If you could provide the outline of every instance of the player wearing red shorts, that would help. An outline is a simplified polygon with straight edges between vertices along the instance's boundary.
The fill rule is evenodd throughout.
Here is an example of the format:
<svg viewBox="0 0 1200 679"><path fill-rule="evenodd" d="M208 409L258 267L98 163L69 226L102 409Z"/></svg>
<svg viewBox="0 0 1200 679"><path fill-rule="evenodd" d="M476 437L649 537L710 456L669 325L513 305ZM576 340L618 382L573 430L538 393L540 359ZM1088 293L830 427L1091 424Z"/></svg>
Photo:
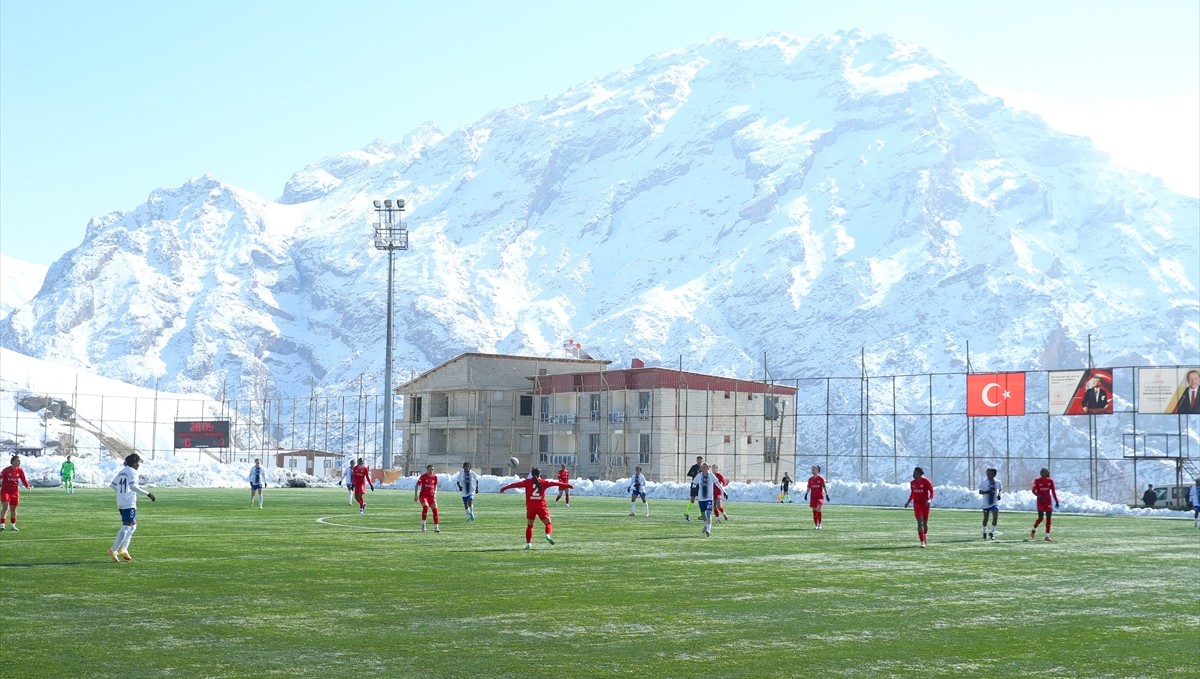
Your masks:
<svg viewBox="0 0 1200 679"><path fill-rule="evenodd" d="M811 469L812 476L808 479L804 499L808 499L812 512L814 528L818 530L822 529L823 513L823 505L831 499L828 493L826 480L820 475L821 467L814 464Z"/></svg>
<svg viewBox="0 0 1200 679"><path fill-rule="evenodd" d="M570 496L569 489L573 486L570 486L570 472L566 464L563 464L561 468L557 473L558 482L565 484L569 484L565 487L560 487L559 492L555 499L555 505L557 505L560 499L565 496L565 506L570 507Z"/></svg>
<svg viewBox="0 0 1200 679"><path fill-rule="evenodd" d="M555 544L552 535L552 525L546 504L545 489L551 487L570 489L572 484L545 480L540 478L541 470L535 467L531 469L529 478L517 481L500 488L498 492L502 493L507 490L520 487L525 489L526 499L527 526L525 535L526 539L526 549L531 549L534 519L539 517L545 525L545 538L551 544Z"/></svg>
<svg viewBox="0 0 1200 679"><path fill-rule="evenodd" d="M1052 541L1050 536L1053 510L1058 508L1059 502L1057 497L1055 484L1047 468L1041 468L1039 477L1033 481L1032 490L1037 502L1036 508L1038 515L1030 535L1030 539L1035 539L1037 526L1045 519L1045 527L1044 540L1048 542ZM1051 505L1053 501L1053 509Z"/></svg>
<svg viewBox="0 0 1200 679"><path fill-rule="evenodd" d="M370 478L370 469L364 462L363 458L359 458L356 465L351 471L351 477L354 498L358 503L360 507L360 514L365 513L365 491L368 484L373 492L374 490L373 483Z"/></svg>
<svg viewBox="0 0 1200 679"><path fill-rule="evenodd" d="M718 523L729 520L725 507L724 502L728 495L725 489L727 486L727 479L719 472L716 464L710 466L710 470L720 484L714 487L713 500L713 512L714 522Z"/></svg>
<svg viewBox="0 0 1200 679"><path fill-rule="evenodd" d="M9 466L0 471L0 531L4 530L6 518L11 524L11 530L18 532L16 510L19 504L20 497L20 485L23 484L27 490L31 487L22 468L19 456L12 455Z"/></svg>
<svg viewBox="0 0 1200 679"><path fill-rule="evenodd" d="M928 527L928 520L931 502L934 496L934 488L931 482L925 477L922 467L915 467L913 473L913 480L910 484L910 495L904 506L906 508L912 503L916 520L918 533L921 547L926 547L926 538Z"/></svg>
<svg viewBox="0 0 1200 679"><path fill-rule="evenodd" d="M438 484L438 478L434 470L434 465L428 464L425 473L419 476L414 487L414 501L419 502L421 506L421 531L425 533L428 513L432 509L434 528L434 533L440 533L439 513L436 496Z"/></svg>

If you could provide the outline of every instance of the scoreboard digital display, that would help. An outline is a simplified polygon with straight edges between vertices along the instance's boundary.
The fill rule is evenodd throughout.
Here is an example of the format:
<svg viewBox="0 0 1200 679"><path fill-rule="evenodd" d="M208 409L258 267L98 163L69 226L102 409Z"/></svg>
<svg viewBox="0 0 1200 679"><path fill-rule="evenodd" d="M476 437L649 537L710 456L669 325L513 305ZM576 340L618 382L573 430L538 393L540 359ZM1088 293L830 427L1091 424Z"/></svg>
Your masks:
<svg viewBox="0 0 1200 679"><path fill-rule="evenodd" d="M174 431L175 449L198 448L229 448L230 420L214 420L212 421L176 421Z"/></svg>

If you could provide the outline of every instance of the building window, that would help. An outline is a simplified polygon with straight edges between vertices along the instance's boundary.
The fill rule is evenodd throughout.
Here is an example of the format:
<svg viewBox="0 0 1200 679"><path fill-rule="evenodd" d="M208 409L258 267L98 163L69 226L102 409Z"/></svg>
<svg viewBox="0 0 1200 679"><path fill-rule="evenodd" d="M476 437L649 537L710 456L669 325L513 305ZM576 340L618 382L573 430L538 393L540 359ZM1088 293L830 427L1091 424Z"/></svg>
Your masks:
<svg viewBox="0 0 1200 679"><path fill-rule="evenodd" d="M539 453L545 454L550 452L550 436L542 433L539 437Z"/></svg>
<svg viewBox="0 0 1200 679"><path fill-rule="evenodd" d="M293 470L297 468L297 460L294 456L288 459L288 465L289 469L293 469Z"/></svg>
<svg viewBox="0 0 1200 679"><path fill-rule="evenodd" d="M589 453L598 454L600 450L600 434L596 433L588 434Z"/></svg>
<svg viewBox="0 0 1200 679"><path fill-rule="evenodd" d="M724 391L724 399L730 399L730 392L728 391Z"/></svg>
<svg viewBox="0 0 1200 679"><path fill-rule="evenodd" d="M491 442L494 444L504 444L508 442L507 432L502 429L491 429Z"/></svg>
<svg viewBox="0 0 1200 679"><path fill-rule="evenodd" d="M727 444L731 443L731 435L726 434L723 438L723 443Z"/></svg>
<svg viewBox="0 0 1200 679"><path fill-rule="evenodd" d="M409 409L410 422L415 423L420 423L422 420L422 397L418 397L414 396L409 398Z"/></svg>
<svg viewBox="0 0 1200 679"><path fill-rule="evenodd" d="M753 400L754 396L753 393L748 393L747 396L747 400Z"/></svg>
<svg viewBox="0 0 1200 679"><path fill-rule="evenodd" d="M780 401L778 396L769 396L764 398L764 420L776 420L780 418Z"/></svg>
<svg viewBox="0 0 1200 679"><path fill-rule="evenodd" d="M601 408L601 400L599 394L591 394L589 400L590 419L594 421L599 420Z"/></svg>
<svg viewBox="0 0 1200 679"><path fill-rule="evenodd" d="M639 449L638 464L647 464L650 462L651 448L651 441L650 434L639 434Z"/></svg>
<svg viewBox="0 0 1200 679"><path fill-rule="evenodd" d="M638 392L639 416L640 419L646 419L650 417L651 399L651 392Z"/></svg>
<svg viewBox="0 0 1200 679"><path fill-rule="evenodd" d="M519 398L519 416L528 417L532 417L533 411L533 397L530 395L521 395Z"/></svg>
<svg viewBox="0 0 1200 679"><path fill-rule="evenodd" d="M775 463L779 462L779 454L777 440L775 437L764 437L764 462L771 463Z"/></svg>
<svg viewBox="0 0 1200 679"><path fill-rule="evenodd" d="M539 420L543 422L549 422L551 414L551 400L549 396L542 396L539 400Z"/></svg>

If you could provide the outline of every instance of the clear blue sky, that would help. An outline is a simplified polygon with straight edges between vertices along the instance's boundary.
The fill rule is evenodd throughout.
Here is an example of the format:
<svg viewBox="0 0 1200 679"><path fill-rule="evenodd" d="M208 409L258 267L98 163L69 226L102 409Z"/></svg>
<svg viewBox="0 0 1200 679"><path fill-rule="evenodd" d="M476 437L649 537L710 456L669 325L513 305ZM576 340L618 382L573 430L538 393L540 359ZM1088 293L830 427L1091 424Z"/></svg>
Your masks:
<svg viewBox="0 0 1200 679"><path fill-rule="evenodd" d="M751 39L773 32L812 36L852 27L919 43L961 74L1014 105L1041 113L1057 129L1090 136L1120 163L1163 176L1172 188L1196 196L1200 189L1200 1L1158 0L1147 2L1057 0L759 1L666 0L544 1L213 0L199 3L0 0L0 253L46 265L80 242L89 217L137 207L155 187L173 187L203 173L275 199L291 173L323 157L360 147L375 138L393 143L422 122L435 121L447 131L514 103L538 99L664 51L718 36Z"/></svg>

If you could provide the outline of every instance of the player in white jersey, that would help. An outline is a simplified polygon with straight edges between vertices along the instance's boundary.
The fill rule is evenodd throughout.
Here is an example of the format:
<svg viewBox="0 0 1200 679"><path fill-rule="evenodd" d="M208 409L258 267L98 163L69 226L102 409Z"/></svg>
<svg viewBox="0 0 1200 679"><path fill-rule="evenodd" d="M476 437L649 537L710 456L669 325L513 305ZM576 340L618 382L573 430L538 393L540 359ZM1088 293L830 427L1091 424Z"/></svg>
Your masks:
<svg viewBox="0 0 1200 679"><path fill-rule="evenodd" d="M266 474L265 470L261 465L261 461L256 459L253 466L250 471L247 478L250 485L250 494L252 506L256 495L258 500L258 508L263 509L263 489L266 484Z"/></svg>
<svg viewBox="0 0 1200 679"><path fill-rule="evenodd" d="M644 512L644 516L649 516L649 511L646 493L647 486L647 482L646 478L642 472L642 467L638 465L635 469L635 473L630 480L630 484L627 488L627 492L631 492L631 507L629 515L635 516L636 501L640 498L643 504Z"/></svg>
<svg viewBox="0 0 1200 679"><path fill-rule="evenodd" d="M480 479L476 472L472 471L470 462L464 462L462 470L452 478L462 495L462 499L467 516L468 522L474 521L473 502L474 496L478 492L479 488Z"/></svg>
<svg viewBox="0 0 1200 679"><path fill-rule="evenodd" d="M997 470L989 467L986 471L986 478L981 484L978 492L982 497L983 522L982 526L984 540L995 540L994 534L998 518L999 504L1002 489L1001 484L996 478ZM991 518L991 527L989 532L988 522L989 514Z"/></svg>
<svg viewBox="0 0 1200 679"><path fill-rule="evenodd" d="M341 481L348 491L348 506L352 506L354 502L353 475L353 470L354 466L348 458L345 465L344 473Z"/></svg>
<svg viewBox="0 0 1200 679"><path fill-rule="evenodd" d="M117 492L117 505L122 518L122 526L119 530L112 546L107 552L114 562L121 560L132 561L128 548L132 536L136 529L136 508L138 495L146 495L153 503L156 499L154 495L140 487L138 469L140 465L140 456L134 452L125 458L125 465L109 485Z"/></svg>
<svg viewBox="0 0 1200 679"><path fill-rule="evenodd" d="M707 537L711 535L713 498L714 498L715 488L721 488L724 492L724 487L720 483L715 474L711 472L708 463L702 463L700 472L693 478L691 486L694 491L704 522L703 534Z"/></svg>

